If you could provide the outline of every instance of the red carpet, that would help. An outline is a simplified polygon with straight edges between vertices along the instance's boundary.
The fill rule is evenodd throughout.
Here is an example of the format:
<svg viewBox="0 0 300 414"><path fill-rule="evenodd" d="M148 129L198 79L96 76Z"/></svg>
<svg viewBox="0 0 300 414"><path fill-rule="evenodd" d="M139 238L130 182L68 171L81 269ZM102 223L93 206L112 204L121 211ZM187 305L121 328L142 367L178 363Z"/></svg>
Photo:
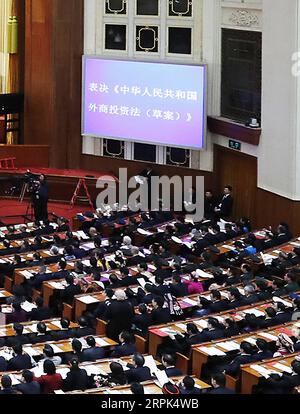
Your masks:
<svg viewBox="0 0 300 414"><path fill-rule="evenodd" d="M13 224L24 223L25 221L23 216L27 214L31 214L32 212L30 208L28 210L28 203L29 202L25 201L21 203L17 200L9 199L0 199L0 221L4 223L5 225L9 224ZM52 213L58 216L62 216L68 219L72 224L72 219L77 213L81 212L90 211L91 209L87 204L75 205L73 209L69 204L55 203L50 202L48 205L49 214Z"/></svg>

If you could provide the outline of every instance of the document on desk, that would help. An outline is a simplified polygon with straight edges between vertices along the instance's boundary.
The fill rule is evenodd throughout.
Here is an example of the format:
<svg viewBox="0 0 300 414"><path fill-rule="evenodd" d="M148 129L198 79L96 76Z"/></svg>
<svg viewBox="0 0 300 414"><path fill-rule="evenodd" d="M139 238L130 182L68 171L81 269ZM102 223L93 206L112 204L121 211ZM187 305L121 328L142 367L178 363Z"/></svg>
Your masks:
<svg viewBox="0 0 300 414"><path fill-rule="evenodd" d="M292 304L289 302L284 300L279 297L274 296L273 298L272 298L274 302L279 302L283 303L286 307L292 307Z"/></svg>
<svg viewBox="0 0 300 414"><path fill-rule="evenodd" d="M13 355L11 353L7 352L6 351L2 349L1 351L0 349L0 357L3 357L6 361L10 361L13 357Z"/></svg>
<svg viewBox="0 0 300 414"><path fill-rule="evenodd" d="M110 345L105 339L101 338L95 338L95 340L96 344L100 347L108 346Z"/></svg>
<svg viewBox="0 0 300 414"><path fill-rule="evenodd" d="M33 276L33 274L27 270L22 271L20 272L22 276L24 276L26 280L28 280L32 278Z"/></svg>
<svg viewBox="0 0 300 414"><path fill-rule="evenodd" d="M51 320L51 324L55 326L61 330L62 329L63 329L61 325L61 320L57 319L58 320Z"/></svg>
<svg viewBox="0 0 300 414"><path fill-rule="evenodd" d="M212 274L205 272L204 271L200 269L196 269L196 275L203 278L214 278L214 276Z"/></svg>
<svg viewBox="0 0 300 414"><path fill-rule="evenodd" d="M257 335L261 336L266 339L268 339L272 341L277 341L277 336L271 334L266 332L262 332L257 334Z"/></svg>
<svg viewBox="0 0 300 414"><path fill-rule="evenodd" d="M91 304L99 302L100 301L96 298L92 296L91 296L87 295L89 296L84 296L77 299L79 300L85 304Z"/></svg>
<svg viewBox="0 0 300 414"><path fill-rule="evenodd" d="M247 314L252 314L256 316L257 317L263 316L265 315L264 312L261 311L257 309L251 308L253 309L249 309L242 311Z"/></svg>
<svg viewBox="0 0 300 414"><path fill-rule="evenodd" d="M27 312L31 312L32 310L37 308L37 306L33 303L31 303L27 301L25 301L21 306L24 311Z"/></svg>
<svg viewBox="0 0 300 414"><path fill-rule="evenodd" d="M244 342L245 341L251 344L251 345L255 345L256 347L256 340L258 339L251 337L247 338L244 338Z"/></svg>
<svg viewBox="0 0 300 414"><path fill-rule="evenodd" d="M89 376L94 375L105 375L106 377L107 373L104 370L99 367L101 366L95 365L94 364L92 365L81 366L81 368L85 370Z"/></svg>
<svg viewBox="0 0 300 414"><path fill-rule="evenodd" d="M141 278L138 278L137 280L141 287L144 288L147 282L146 283L145 279Z"/></svg>
<svg viewBox="0 0 300 414"><path fill-rule="evenodd" d="M144 229L140 228L138 228L137 231L138 233L145 236L149 236L153 234L153 233Z"/></svg>
<svg viewBox="0 0 300 414"><path fill-rule="evenodd" d="M277 257L276 255L266 254L261 253L261 257L265 265L270 265L274 259L278 258Z"/></svg>
<svg viewBox="0 0 300 414"><path fill-rule="evenodd" d="M165 371L163 370L156 369L156 371L154 373L158 381L160 387L163 388L163 386L169 382L170 382L170 380Z"/></svg>
<svg viewBox="0 0 300 414"><path fill-rule="evenodd" d="M171 238L173 242L175 242L177 244L183 244L182 240L175 236L172 236Z"/></svg>
<svg viewBox="0 0 300 414"><path fill-rule="evenodd" d="M240 349L240 345L237 342L233 341L228 341L224 342L218 343L218 346L226 350L227 351L231 351L238 350Z"/></svg>
<svg viewBox="0 0 300 414"><path fill-rule="evenodd" d="M235 247L228 245L224 245L221 247L231 251L235 251L237 249Z"/></svg>
<svg viewBox="0 0 300 414"><path fill-rule="evenodd" d="M184 298L182 301L187 304L191 305L192 306L197 306L198 304L198 302L189 298Z"/></svg>
<svg viewBox="0 0 300 414"><path fill-rule="evenodd" d="M95 249L95 245L94 242L88 242L90 243L86 243L82 245L81 244L81 248L87 251L88 250L90 250Z"/></svg>
<svg viewBox="0 0 300 414"><path fill-rule="evenodd" d="M32 346L23 346L23 348L24 352L28 354L29 356L33 357L42 355L42 351L41 353L37 348L33 348Z"/></svg>
<svg viewBox="0 0 300 414"><path fill-rule="evenodd" d="M25 329L30 331L30 333L35 333L39 332L37 330L37 323L32 323L34 324L31 324L26 327L27 328Z"/></svg>
<svg viewBox="0 0 300 414"><path fill-rule="evenodd" d="M64 285L60 282L48 282L49 285L56 290L63 290L65 289Z"/></svg>
<svg viewBox="0 0 300 414"><path fill-rule="evenodd" d="M251 367L250 368L257 372L261 375L266 378L269 378L270 375L275 373L278 374L280 374L279 373L273 370L271 370L267 369L260 365L254 364L249 366Z"/></svg>
<svg viewBox="0 0 300 414"><path fill-rule="evenodd" d="M145 356L145 361L144 366L148 367L149 368L151 373L155 373L157 369L157 366L154 359L152 355L147 355L149 356Z"/></svg>
<svg viewBox="0 0 300 414"><path fill-rule="evenodd" d="M206 320L203 320L202 319L194 321L195 324L199 326L203 329L207 328L208 324Z"/></svg>
<svg viewBox="0 0 300 414"><path fill-rule="evenodd" d="M16 386L16 385L20 384L21 381L18 379L17 378L14 374L10 374L10 377L12 381L12 386Z"/></svg>
<svg viewBox="0 0 300 414"><path fill-rule="evenodd" d="M174 325L183 331L186 332L187 328L185 324L181 323L177 323L179 324Z"/></svg>
<svg viewBox="0 0 300 414"><path fill-rule="evenodd" d="M63 379L66 379L67 375L70 371L70 369L68 368L60 368L56 370L57 373L61 375Z"/></svg>
<svg viewBox="0 0 300 414"><path fill-rule="evenodd" d="M211 356L226 356L226 353L213 346L209 347L206 347L202 346L204 347L199 347L199 348L201 351L206 353Z"/></svg>
<svg viewBox="0 0 300 414"><path fill-rule="evenodd" d="M283 364L278 362L279 363L272 364L272 366L280 371L285 372L289 374L292 374L293 370L289 367Z"/></svg>
<svg viewBox="0 0 300 414"><path fill-rule="evenodd" d="M55 354L62 353L64 352L58 345L54 344L50 344Z"/></svg>
<svg viewBox="0 0 300 414"><path fill-rule="evenodd" d="M169 328L160 328L159 330L164 333L168 335L175 335L179 334L179 332L173 329Z"/></svg>
<svg viewBox="0 0 300 414"><path fill-rule="evenodd" d="M73 235L77 235L80 239L84 240L88 240L90 238L84 231L80 230L76 232L73 232Z"/></svg>

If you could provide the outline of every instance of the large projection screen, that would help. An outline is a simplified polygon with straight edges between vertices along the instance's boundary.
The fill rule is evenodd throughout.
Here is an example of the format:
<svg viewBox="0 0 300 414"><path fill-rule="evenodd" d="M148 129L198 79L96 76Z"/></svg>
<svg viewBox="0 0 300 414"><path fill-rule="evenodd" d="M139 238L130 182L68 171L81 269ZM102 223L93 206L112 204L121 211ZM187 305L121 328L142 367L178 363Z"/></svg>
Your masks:
<svg viewBox="0 0 300 414"><path fill-rule="evenodd" d="M206 121L205 107L206 99L206 65L188 65L116 60L109 60L96 57L84 56L83 61L83 94L82 117L82 136L89 136L126 140L137 142L167 146L201 150L205 145Z"/></svg>

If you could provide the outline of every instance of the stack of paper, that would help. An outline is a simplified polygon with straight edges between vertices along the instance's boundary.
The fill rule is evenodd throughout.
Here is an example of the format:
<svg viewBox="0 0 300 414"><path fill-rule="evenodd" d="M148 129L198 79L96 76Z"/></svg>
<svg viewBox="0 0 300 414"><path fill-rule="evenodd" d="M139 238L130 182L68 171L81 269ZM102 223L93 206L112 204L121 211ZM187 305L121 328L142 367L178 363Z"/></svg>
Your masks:
<svg viewBox="0 0 300 414"><path fill-rule="evenodd" d="M64 290L64 285L63 287L62 283L58 282L48 282L48 284L56 290Z"/></svg>
<svg viewBox="0 0 300 414"><path fill-rule="evenodd" d="M194 323L204 329L207 328L208 324L206 320L202 319L200 320L198 320L194 321Z"/></svg>
<svg viewBox="0 0 300 414"><path fill-rule="evenodd" d="M233 351L238 350L240 349L240 345L234 341L228 341L224 342L218 343L218 346L226 350L227 351Z"/></svg>
<svg viewBox="0 0 300 414"><path fill-rule="evenodd" d="M258 334L258 335L263 337L272 341L277 341L277 336L273 335L269 333L263 332L259 333Z"/></svg>
<svg viewBox="0 0 300 414"><path fill-rule="evenodd" d="M102 347L110 345L107 341L102 338L95 338L95 340L96 344L100 347Z"/></svg>
<svg viewBox="0 0 300 414"><path fill-rule="evenodd" d="M22 309L26 312L28 312L32 311L32 310L37 308L38 307L34 304L27 301L26 301L21 305Z"/></svg>
<svg viewBox="0 0 300 414"><path fill-rule="evenodd" d="M25 278L27 280L31 279L33 276L34 275L30 272L26 270L20 272Z"/></svg>
<svg viewBox="0 0 300 414"><path fill-rule="evenodd" d="M217 348L212 346L208 347L204 347L204 346L199 348L201 351L206 353L211 356L226 356L226 353L225 353Z"/></svg>
<svg viewBox="0 0 300 414"><path fill-rule="evenodd" d="M291 374L293 373L293 370L289 367L284 364L280 363L277 363L272 366L280 371L285 372Z"/></svg>
<svg viewBox="0 0 300 414"><path fill-rule="evenodd" d="M99 302L100 301L96 298L92 296L87 295L89 296L84 296L79 298L79 300L85 304L91 304Z"/></svg>
<svg viewBox="0 0 300 414"><path fill-rule="evenodd" d="M196 269L196 275L200 277L207 278L214 278L214 276L212 274L205 272L204 271L200 269Z"/></svg>
<svg viewBox="0 0 300 414"><path fill-rule="evenodd" d="M251 367L250 368L262 375L263 377L268 378L273 373L277 373L277 374L279 373L271 370L269 370L260 365L254 364L249 366Z"/></svg>

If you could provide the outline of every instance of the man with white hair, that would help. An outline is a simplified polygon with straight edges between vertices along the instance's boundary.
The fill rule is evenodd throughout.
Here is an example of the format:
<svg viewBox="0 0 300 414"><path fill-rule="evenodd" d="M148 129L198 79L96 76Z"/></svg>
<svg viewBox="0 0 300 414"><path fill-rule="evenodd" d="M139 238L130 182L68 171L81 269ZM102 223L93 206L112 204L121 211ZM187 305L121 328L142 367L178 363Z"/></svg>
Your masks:
<svg viewBox="0 0 300 414"><path fill-rule="evenodd" d="M134 308L130 302L128 301L124 290L119 289L115 291L114 299L111 304L107 309L104 315L104 319L108 321L106 332L107 336L112 339L118 341L118 337L121 332L125 330L129 330L130 331L134 314Z"/></svg>

